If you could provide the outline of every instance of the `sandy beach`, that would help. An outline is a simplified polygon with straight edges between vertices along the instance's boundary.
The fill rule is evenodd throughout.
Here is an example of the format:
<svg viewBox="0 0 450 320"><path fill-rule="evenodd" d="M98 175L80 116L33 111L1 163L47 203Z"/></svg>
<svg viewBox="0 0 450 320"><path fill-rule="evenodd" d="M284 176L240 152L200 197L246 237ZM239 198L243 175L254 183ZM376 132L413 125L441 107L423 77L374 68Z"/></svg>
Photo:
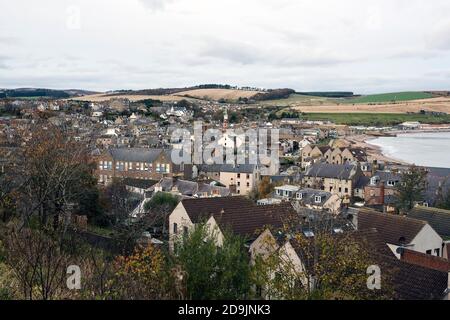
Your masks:
<svg viewBox="0 0 450 320"><path fill-rule="evenodd" d="M404 165L408 165L410 164L401 160L386 156L382 152L381 147L371 144L370 141L378 138L378 136L374 136L364 134L358 135L346 137L345 139L349 144L351 146L357 148L361 148L365 150L368 156L368 161L371 162L375 160L381 162Z"/></svg>

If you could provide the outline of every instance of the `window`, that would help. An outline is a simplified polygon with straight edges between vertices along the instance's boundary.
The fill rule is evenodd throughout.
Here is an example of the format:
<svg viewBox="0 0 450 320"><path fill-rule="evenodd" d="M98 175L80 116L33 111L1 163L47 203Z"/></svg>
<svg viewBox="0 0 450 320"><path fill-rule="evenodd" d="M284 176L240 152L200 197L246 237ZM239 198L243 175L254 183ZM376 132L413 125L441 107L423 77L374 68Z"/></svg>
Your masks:
<svg viewBox="0 0 450 320"><path fill-rule="evenodd" d="M302 199L303 198L303 194L301 193L297 193L297 199Z"/></svg>
<svg viewBox="0 0 450 320"><path fill-rule="evenodd" d="M349 189L347 188L345 188L345 193L348 193L349 191Z"/></svg>
<svg viewBox="0 0 450 320"><path fill-rule="evenodd" d="M103 161L100 161L99 164L99 169L102 170L103 168Z"/></svg>
<svg viewBox="0 0 450 320"><path fill-rule="evenodd" d="M247 180L250 179L250 174L247 174Z"/></svg>
<svg viewBox="0 0 450 320"><path fill-rule="evenodd" d="M431 255L432 255L432 250L428 250L427 249L426 254Z"/></svg>
<svg viewBox="0 0 450 320"><path fill-rule="evenodd" d="M177 223L174 223L173 226L173 233L176 234L178 233L178 227Z"/></svg>
<svg viewBox="0 0 450 320"><path fill-rule="evenodd" d="M183 235L186 236L188 235L188 228L189 227L185 226L183 228Z"/></svg>
<svg viewBox="0 0 450 320"><path fill-rule="evenodd" d="M322 201L322 197L320 196L315 196L315 203L321 203Z"/></svg>
<svg viewBox="0 0 450 320"><path fill-rule="evenodd" d="M440 249L439 248L437 249L434 250L436 256L440 257Z"/></svg>
<svg viewBox="0 0 450 320"><path fill-rule="evenodd" d="M396 185L396 182L391 180L388 180L387 183L388 186L392 187Z"/></svg>
<svg viewBox="0 0 450 320"><path fill-rule="evenodd" d="M250 187L250 183L248 181L247 183L247 187Z"/></svg>
<svg viewBox="0 0 450 320"><path fill-rule="evenodd" d="M238 181L237 186L240 187L241 183L239 182Z"/></svg>
<svg viewBox="0 0 450 320"><path fill-rule="evenodd" d="M240 180L241 175L239 172L237 175L238 180L239 178Z"/></svg>

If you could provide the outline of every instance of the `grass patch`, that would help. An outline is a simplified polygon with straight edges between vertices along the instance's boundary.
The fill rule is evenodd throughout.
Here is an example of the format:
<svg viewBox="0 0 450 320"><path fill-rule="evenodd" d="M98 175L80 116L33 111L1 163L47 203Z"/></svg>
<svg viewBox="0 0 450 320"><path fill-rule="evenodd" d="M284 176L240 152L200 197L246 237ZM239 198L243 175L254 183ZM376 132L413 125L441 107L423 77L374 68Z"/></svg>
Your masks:
<svg viewBox="0 0 450 320"><path fill-rule="evenodd" d="M87 230L92 233L102 236L107 237L111 237L115 235L115 231L111 228L94 226L95 225L88 225L88 226Z"/></svg>
<svg viewBox="0 0 450 320"><path fill-rule="evenodd" d="M378 94L370 95L347 99L346 102L355 104L362 103L383 103L403 101L417 100L433 98L433 94L429 93L421 92L398 92L396 93L392 93Z"/></svg>
<svg viewBox="0 0 450 320"><path fill-rule="evenodd" d="M316 121L331 121L337 124L349 125L354 126L360 125L373 126L391 126L400 124L409 121L418 121L422 123L433 124L446 124L450 123L450 115L441 115L435 116L431 115L411 114L392 114L390 113L386 114L381 113L377 114L369 113L307 113L302 116L305 120Z"/></svg>

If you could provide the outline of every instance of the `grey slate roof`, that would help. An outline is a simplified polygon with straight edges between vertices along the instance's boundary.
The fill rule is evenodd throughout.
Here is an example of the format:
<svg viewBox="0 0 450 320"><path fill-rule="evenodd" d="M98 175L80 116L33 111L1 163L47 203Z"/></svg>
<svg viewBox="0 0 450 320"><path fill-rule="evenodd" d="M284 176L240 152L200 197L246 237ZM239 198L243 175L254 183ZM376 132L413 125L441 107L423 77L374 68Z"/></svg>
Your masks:
<svg viewBox="0 0 450 320"><path fill-rule="evenodd" d="M330 178L347 180L351 180L355 174L357 169L357 165L351 164L343 164L343 165L323 163L318 163L311 166L305 173L305 177L313 177Z"/></svg>
<svg viewBox="0 0 450 320"><path fill-rule="evenodd" d="M302 193L302 198L300 201L308 205L324 205L332 195L331 193L325 191L307 188L297 191L297 195L298 193ZM316 195L321 197L321 202L316 204L315 199Z"/></svg>
<svg viewBox="0 0 450 320"><path fill-rule="evenodd" d="M426 222L421 220L395 215L382 213L363 208L358 211L357 222L358 231L362 231L372 229L376 229L381 239L386 243L397 245L402 245L411 243L417 235L423 228L426 224Z"/></svg>
<svg viewBox="0 0 450 320"><path fill-rule="evenodd" d="M234 166L229 164L224 164L220 165L203 165L200 167L200 171L205 172L220 172L239 173L253 173L256 169L256 165L250 164L243 164Z"/></svg>
<svg viewBox="0 0 450 320"><path fill-rule="evenodd" d="M133 162L144 162L149 163L155 161L160 155L164 150L160 149L133 148L114 148L110 149L110 153L114 160L118 161Z"/></svg>
<svg viewBox="0 0 450 320"><path fill-rule="evenodd" d="M450 211L441 209L434 208L420 207L416 207L411 210L408 215L410 217L416 219L427 221L436 232L442 237L450 239Z"/></svg>
<svg viewBox="0 0 450 320"><path fill-rule="evenodd" d="M370 180L370 178L366 176L363 175L359 177L355 184L355 189L362 189L369 184Z"/></svg>

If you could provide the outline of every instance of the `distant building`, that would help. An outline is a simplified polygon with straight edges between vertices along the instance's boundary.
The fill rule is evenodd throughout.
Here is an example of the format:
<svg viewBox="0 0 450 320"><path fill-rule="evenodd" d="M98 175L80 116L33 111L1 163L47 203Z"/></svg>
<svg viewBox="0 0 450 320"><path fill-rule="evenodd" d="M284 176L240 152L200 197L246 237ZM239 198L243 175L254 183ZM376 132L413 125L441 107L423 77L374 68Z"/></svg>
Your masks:
<svg viewBox="0 0 450 320"><path fill-rule="evenodd" d="M355 164L338 164L316 163L309 168L305 173L303 179L303 184L308 188L318 189L332 193L337 194L341 197L351 198L353 195L354 187L362 173L359 166Z"/></svg>
<svg viewBox="0 0 450 320"><path fill-rule="evenodd" d="M148 180L158 180L165 176L172 176L180 173L172 162L168 154L167 150L159 149L133 148L114 148L104 152L102 155L96 157L97 167L95 173L98 178L100 184L109 184L113 178L128 178Z"/></svg>
<svg viewBox="0 0 450 320"><path fill-rule="evenodd" d="M260 178L259 169L257 165L250 165L246 164L242 165L231 165L225 164L223 165L204 165L200 167L199 172L206 174L210 178L220 182L228 188L234 193L240 195L248 195L257 185Z"/></svg>

